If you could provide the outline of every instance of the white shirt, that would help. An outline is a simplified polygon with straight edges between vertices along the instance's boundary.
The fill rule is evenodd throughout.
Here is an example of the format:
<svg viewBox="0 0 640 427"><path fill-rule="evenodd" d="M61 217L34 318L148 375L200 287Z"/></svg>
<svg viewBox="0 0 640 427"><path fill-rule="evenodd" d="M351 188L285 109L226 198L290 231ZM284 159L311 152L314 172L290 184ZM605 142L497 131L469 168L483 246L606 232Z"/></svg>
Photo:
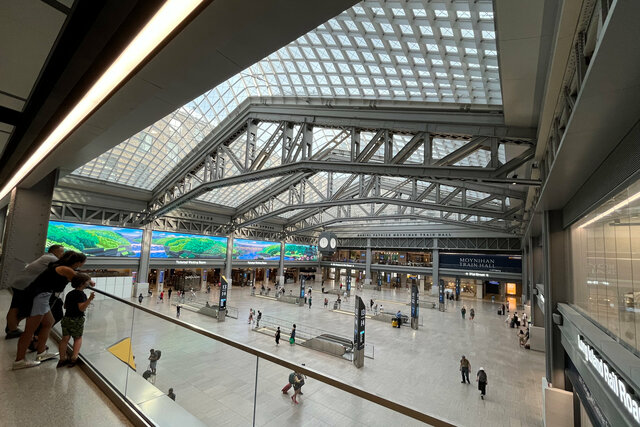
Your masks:
<svg viewBox="0 0 640 427"><path fill-rule="evenodd" d="M17 274L12 286L14 289L23 290L27 288L39 275L47 269L49 263L57 261L58 259L53 253L47 253L25 266L25 267L21 272Z"/></svg>

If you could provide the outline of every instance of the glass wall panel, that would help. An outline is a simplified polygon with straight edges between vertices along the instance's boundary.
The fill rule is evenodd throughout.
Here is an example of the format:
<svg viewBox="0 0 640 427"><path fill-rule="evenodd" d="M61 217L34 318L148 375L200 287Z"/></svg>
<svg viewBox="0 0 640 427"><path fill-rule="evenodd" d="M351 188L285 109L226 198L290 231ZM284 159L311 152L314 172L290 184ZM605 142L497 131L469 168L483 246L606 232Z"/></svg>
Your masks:
<svg viewBox="0 0 640 427"><path fill-rule="evenodd" d="M638 339L640 335L640 180L607 201L580 220L571 227L572 269L572 278L574 287L573 304L631 347L640 350L640 343Z"/></svg>

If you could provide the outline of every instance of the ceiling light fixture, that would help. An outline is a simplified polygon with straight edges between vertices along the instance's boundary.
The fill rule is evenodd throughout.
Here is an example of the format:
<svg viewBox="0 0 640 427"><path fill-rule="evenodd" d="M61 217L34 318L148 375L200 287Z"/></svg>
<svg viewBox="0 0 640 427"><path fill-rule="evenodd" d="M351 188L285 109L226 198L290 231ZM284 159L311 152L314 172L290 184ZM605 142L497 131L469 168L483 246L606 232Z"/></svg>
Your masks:
<svg viewBox="0 0 640 427"><path fill-rule="evenodd" d="M164 4L83 97L12 177L0 192L0 200L8 194L87 117L156 49L158 45L186 19L204 0L167 0Z"/></svg>
<svg viewBox="0 0 640 427"><path fill-rule="evenodd" d="M611 208L600 214L583 224L577 228L582 228L587 226L609 215L615 211L624 207L628 205L632 202L640 198L640 192L639 192L631 196L626 199L615 205Z"/></svg>

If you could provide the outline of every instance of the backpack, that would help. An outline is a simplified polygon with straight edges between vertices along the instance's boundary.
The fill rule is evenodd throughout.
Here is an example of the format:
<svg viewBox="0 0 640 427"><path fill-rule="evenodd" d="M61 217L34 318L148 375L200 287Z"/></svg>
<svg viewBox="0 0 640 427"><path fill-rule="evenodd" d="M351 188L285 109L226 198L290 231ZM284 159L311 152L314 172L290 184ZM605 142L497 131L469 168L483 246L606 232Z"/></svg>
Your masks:
<svg viewBox="0 0 640 427"><path fill-rule="evenodd" d="M160 350L156 350L155 353L158 361L161 357L161 352Z"/></svg>
<svg viewBox="0 0 640 427"><path fill-rule="evenodd" d="M295 382L295 378L296 376L294 372L293 372L289 375L289 379L288 380L290 384L293 384Z"/></svg>
<svg viewBox="0 0 640 427"><path fill-rule="evenodd" d="M487 376L485 372L486 371L481 370L478 374L478 380L481 382L486 383L487 381Z"/></svg>

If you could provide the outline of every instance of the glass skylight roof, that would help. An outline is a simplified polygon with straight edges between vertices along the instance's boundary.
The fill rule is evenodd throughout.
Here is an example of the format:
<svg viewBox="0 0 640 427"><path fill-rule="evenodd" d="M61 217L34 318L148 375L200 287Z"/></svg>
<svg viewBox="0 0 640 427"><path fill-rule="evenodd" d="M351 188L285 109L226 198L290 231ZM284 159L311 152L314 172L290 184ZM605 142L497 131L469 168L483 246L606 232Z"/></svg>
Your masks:
<svg viewBox="0 0 640 427"><path fill-rule="evenodd" d="M283 96L375 99L448 103L501 105L502 101L500 88L492 5L492 0L459 0L436 2L428 0L416 0L400 2L365 0L325 23L180 108L77 170L73 174L145 189L152 189L225 118L249 96Z"/></svg>

